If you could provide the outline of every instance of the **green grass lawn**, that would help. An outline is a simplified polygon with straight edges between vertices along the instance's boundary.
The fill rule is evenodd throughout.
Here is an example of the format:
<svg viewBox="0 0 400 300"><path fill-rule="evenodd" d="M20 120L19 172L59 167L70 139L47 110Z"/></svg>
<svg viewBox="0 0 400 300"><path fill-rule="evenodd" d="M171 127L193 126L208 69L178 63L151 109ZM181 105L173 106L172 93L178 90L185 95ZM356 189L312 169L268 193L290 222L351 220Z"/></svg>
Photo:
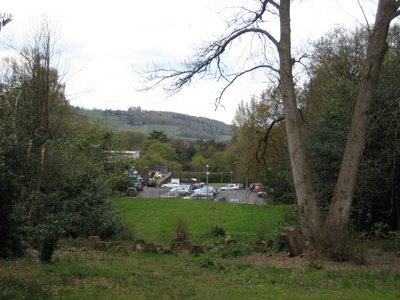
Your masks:
<svg viewBox="0 0 400 300"><path fill-rule="evenodd" d="M272 266L260 266L237 259L224 259L211 252L189 256L134 253L118 253L111 249L106 252L96 251L84 246L84 241L63 241L63 248L55 253L50 264L40 264L37 255L31 252L26 258L10 261L0 261L0 299L175 299L400 299L400 270L370 269L361 267L348 270L336 270L304 268L287 268ZM204 200L151 199L120 198L115 200L115 205L120 209L127 224L134 229L135 238L143 238L147 242L160 243L168 247L173 232L174 224L178 218L186 218L194 241L201 242L212 242L212 238L207 234L209 226L217 224L242 243L254 241L256 237L255 231L261 221L266 220L270 234L282 218L283 207L264 207L251 205L209 202ZM123 241L129 247L134 241Z"/></svg>
<svg viewBox="0 0 400 300"><path fill-rule="evenodd" d="M267 206L269 207L243 204L236 204L221 202L212 202L204 200L162 199L120 198L115 201L115 206L119 208L123 216L124 220L130 227L134 229L135 237L144 239L150 243L161 244L168 247L173 236L174 230L176 224L179 219L185 220L189 227L189 231L192 235L191 240L196 243L211 242L215 241L209 234L211 227L217 225L223 228L226 234L236 239L240 242L250 243L257 239L256 231L259 226L261 221L265 221L270 235L277 226L282 217L282 212L287 208L275 206Z"/></svg>

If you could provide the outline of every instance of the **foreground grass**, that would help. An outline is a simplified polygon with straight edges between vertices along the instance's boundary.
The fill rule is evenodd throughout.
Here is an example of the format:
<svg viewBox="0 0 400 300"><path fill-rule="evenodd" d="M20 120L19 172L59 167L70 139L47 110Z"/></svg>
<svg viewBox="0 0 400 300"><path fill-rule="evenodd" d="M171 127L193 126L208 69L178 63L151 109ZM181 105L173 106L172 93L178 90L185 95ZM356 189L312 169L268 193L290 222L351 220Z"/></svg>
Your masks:
<svg viewBox="0 0 400 300"><path fill-rule="evenodd" d="M83 255L79 254L70 254L54 259L50 265L43 265L35 261L23 260L15 262L2 262L0 272L0 299L7 299L398 299L400 295L400 272L355 270L351 271L333 271L321 270L317 271L268 267L260 267L236 261L218 259L206 255L181 257L172 255L103 253L87 254ZM211 261L215 264L204 263Z"/></svg>
<svg viewBox="0 0 400 300"><path fill-rule="evenodd" d="M0 261L0 299L400 299L400 271L366 269L361 267L350 270L318 270L307 268L280 268L272 266L262 267L235 259L223 259L211 252L191 256L145 254L135 253L99 252L79 247L80 244L69 244L55 254L51 263L46 266L38 262L37 254L13 261ZM282 217L283 208L207 202L203 200L153 199L117 199L115 205L120 208L127 223L134 227L136 238L143 238L148 242L169 244L175 220L181 217L186 218L195 239L201 243L213 240L206 232L209 224L217 224L224 227L225 231L242 242L255 240L255 230L261 220L267 220L270 233ZM124 241L128 247L134 241Z"/></svg>

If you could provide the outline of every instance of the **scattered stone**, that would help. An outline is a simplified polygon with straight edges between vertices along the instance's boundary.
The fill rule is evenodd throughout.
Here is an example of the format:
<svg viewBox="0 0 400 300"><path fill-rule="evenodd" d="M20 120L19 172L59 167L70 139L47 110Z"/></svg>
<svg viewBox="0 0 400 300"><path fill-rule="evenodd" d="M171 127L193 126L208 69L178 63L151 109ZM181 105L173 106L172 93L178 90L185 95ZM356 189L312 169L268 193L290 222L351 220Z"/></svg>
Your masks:
<svg viewBox="0 0 400 300"><path fill-rule="evenodd" d="M179 248L181 249L180 254L183 255L188 255L190 254L192 249L192 245L191 245L190 241L186 241L182 242L182 243Z"/></svg>
<svg viewBox="0 0 400 300"><path fill-rule="evenodd" d="M107 251L107 246L105 242L99 241L94 245L94 250L103 251Z"/></svg>
<svg viewBox="0 0 400 300"><path fill-rule="evenodd" d="M204 249L203 246L199 245L193 245L192 248L191 254L200 253L198 254L203 253L204 253Z"/></svg>
<svg viewBox="0 0 400 300"><path fill-rule="evenodd" d="M144 244L144 246L142 250L143 252L148 253L157 253L157 249L155 245L153 244Z"/></svg>
<svg viewBox="0 0 400 300"><path fill-rule="evenodd" d="M191 242L187 240L180 240L174 239L172 243L171 248L172 250L186 248L190 246L191 244Z"/></svg>
<svg viewBox="0 0 400 300"><path fill-rule="evenodd" d="M116 252L122 253L126 253L127 252L125 247L123 245L119 245L115 247Z"/></svg>
<svg viewBox="0 0 400 300"><path fill-rule="evenodd" d="M162 254L164 250L162 245L156 245L156 247L157 253Z"/></svg>
<svg viewBox="0 0 400 300"><path fill-rule="evenodd" d="M120 246L124 246L125 245L121 242L114 241L109 243L109 247L111 247L115 249Z"/></svg>
<svg viewBox="0 0 400 300"><path fill-rule="evenodd" d="M196 245L186 244L181 248L180 255L184 255L199 254L204 253L204 250L202 246L200 245Z"/></svg>
<svg viewBox="0 0 400 300"><path fill-rule="evenodd" d="M142 251L143 247L144 249L145 241L142 239L137 239L131 248L132 253L133 252L137 252Z"/></svg>
<svg viewBox="0 0 400 300"><path fill-rule="evenodd" d="M180 248L181 243L176 241L173 241L171 245L171 249L174 250Z"/></svg>
<svg viewBox="0 0 400 300"><path fill-rule="evenodd" d="M94 236L89 236L88 239L89 244L93 247L95 247L95 246L97 242L101 242L101 240L100 236L96 236L98 235Z"/></svg>

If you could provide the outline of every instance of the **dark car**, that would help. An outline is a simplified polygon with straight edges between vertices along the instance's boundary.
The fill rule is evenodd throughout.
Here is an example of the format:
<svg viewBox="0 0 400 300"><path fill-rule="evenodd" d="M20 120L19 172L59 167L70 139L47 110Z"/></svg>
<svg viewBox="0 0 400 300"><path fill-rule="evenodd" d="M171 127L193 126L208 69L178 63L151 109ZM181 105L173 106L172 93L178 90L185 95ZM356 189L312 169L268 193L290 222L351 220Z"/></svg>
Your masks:
<svg viewBox="0 0 400 300"><path fill-rule="evenodd" d="M149 177L146 181L146 186L149 187L156 187L156 179L152 177Z"/></svg>

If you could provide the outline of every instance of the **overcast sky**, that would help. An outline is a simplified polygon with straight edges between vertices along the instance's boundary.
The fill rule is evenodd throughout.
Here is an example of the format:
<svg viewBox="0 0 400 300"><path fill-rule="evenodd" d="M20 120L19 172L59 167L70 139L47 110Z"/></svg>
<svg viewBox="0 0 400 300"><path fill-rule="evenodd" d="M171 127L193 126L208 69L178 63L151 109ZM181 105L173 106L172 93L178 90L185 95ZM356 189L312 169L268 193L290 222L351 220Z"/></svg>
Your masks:
<svg viewBox="0 0 400 300"><path fill-rule="evenodd" d="M177 95L169 98L161 91L137 92L138 84L132 71L133 67L142 67L154 63L177 63L191 54L194 46L215 36L225 27L221 13L226 14L235 3L246 3L246 0L156 0L149 1L137 0L117 0L113 1L91 0L3 0L0 12L13 14L13 21L4 27L0 33L0 42L11 37L18 46L26 39L32 29L44 15L58 26L64 48L64 56L70 60L70 77L67 82L67 93L72 105L90 108L127 110L131 106L140 106L145 110L174 111L195 116L202 116L222 121L228 124L232 123L238 103L243 100L247 101L254 95L259 97L262 87L255 84L250 80L232 88L222 101L223 107L215 108L215 100L222 86L211 82L204 83L200 82ZM317 38L339 24L355 29L357 22L364 22L357 0L302 0L292 4L292 30L295 43ZM371 4L370 9L375 10L374 0L359 0L364 4ZM367 9L365 13L370 16L372 12ZM0 45L0 51L4 52L4 48Z"/></svg>

